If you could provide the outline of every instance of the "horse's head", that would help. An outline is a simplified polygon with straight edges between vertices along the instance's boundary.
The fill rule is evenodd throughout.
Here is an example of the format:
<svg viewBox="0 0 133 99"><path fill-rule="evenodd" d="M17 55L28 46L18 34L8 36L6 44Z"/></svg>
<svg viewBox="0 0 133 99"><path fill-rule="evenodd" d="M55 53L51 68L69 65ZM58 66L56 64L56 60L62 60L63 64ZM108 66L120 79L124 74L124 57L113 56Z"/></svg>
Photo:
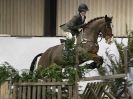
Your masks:
<svg viewBox="0 0 133 99"><path fill-rule="evenodd" d="M80 39L81 38L82 38L84 42L83 41L84 48L88 49L89 51L92 50L96 53L98 50L98 44L97 40L99 35L101 34L104 39L105 37L106 43L110 44L112 42L111 40L113 39L111 39L113 35L112 33L112 29L111 25L112 21L112 17L108 17L107 15L104 17L98 17L91 20L85 25L83 29L84 31L82 34L81 32L82 36L78 38ZM96 49L97 50L94 50L94 46Z"/></svg>
<svg viewBox="0 0 133 99"><path fill-rule="evenodd" d="M111 44L112 42L112 35L113 37L111 24L112 22L112 17L108 17L107 14L104 18L104 21L102 25L101 26L100 32L101 32L106 41L106 43Z"/></svg>
<svg viewBox="0 0 133 99"><path fill-rule="evenodd" d="M111 40L113 39L111 39L113 35L112 33L112 29L111 25L112 21L112 17L108 17L106 14L105 17L98 17L91 20L87 23L83 29L84 31L84 35L81 37L86 38L86 40L94 42L97 42L98 36L101 32L103 38L105 38L106 42L106 43L110 44L112 41Z"/></svg>

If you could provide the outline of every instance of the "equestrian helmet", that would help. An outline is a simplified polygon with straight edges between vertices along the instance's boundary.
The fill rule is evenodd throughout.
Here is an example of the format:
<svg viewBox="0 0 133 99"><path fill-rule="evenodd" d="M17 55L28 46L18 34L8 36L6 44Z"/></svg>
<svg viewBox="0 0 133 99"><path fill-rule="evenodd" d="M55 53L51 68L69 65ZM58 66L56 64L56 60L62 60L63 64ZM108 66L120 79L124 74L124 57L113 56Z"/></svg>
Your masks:
<svg viewBox="0 0 133 99"><path fill-rule="evenodd" d="M78 8L78 11L81 12L85 12L89 10L87 5L85 4L80 4Z"/></svg>

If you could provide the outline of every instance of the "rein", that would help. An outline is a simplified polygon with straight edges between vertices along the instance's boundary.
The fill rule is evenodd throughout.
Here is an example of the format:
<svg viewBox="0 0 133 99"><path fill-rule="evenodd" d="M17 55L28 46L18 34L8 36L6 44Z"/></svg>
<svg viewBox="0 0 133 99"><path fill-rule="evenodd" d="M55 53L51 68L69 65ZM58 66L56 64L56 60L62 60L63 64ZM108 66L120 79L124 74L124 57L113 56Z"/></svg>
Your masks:
<svg viewBox="0 0 133 99"><path fill-rule="evenodd" d="M81 44L84 44L88 42L92 42L96 44L98 44L96 42L89 40L87 40L84 36L84 32L82 28L80 32L81 34L81 38L80 36L81 42ZM97 42L101 42L103 34L101 33L100 32L99 37L101 37L100 41Z"/></svg>
<svg viewBox="0 0 133 99"><path fill-rule="evenodd" d="M92 40L93 41L89 40L86 38L86 34L84 33L84 31L87 28L87 24L89 24L95 21L95 20L100 19L105 17L98 17L98 18L93 19L91 21L87 23L81 30L80 32L79 40L81 41L78 43L84 44L88 42L93 42L94 44L98 44L98 42L101 42L103 38L105 38L107 34L108 35L108 30L110 28L110 21L111 19L109 20L109 19L107 20L107 16L105 16L106 19L105 19L105 21L107 23L103 24L104 26L103 28L101 28L102 30L99 31L97 31L99 34L95 34L98 35L98 37L100 37L100 40L98 40L96 42ZM112 36L112 33L111 36ZM102 30L104 30L102 31ZM102 32L104 32L102 33ZM109 20L109 21L108 20ZM109 22L109 23L108 23ZM90 31L91 32L91 31Z"/></svg>

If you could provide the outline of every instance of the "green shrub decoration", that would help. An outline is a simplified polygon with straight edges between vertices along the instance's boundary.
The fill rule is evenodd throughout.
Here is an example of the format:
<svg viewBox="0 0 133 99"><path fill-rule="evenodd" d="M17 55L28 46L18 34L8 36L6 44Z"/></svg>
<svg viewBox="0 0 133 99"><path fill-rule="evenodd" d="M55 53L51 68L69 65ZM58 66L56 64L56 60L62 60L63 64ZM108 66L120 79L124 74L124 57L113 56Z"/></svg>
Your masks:
<svg viewBox="0 0 133 99"><path fill-rule="evenodd" d="M46 68L47 69L42 69L42 71L40 73L42 77L45 77L42 79L56 79L57 81L61 81L62 79L62 70L61 66L59 66L56 64L52 64L52 65Z"/></svg>
<svg viewBox="0 0 133 99"><path fill-rule="evenodd" d="M12 67L8 62L4 62L6 63L0 64L0 84L4 82L4 81L8 79L13 81L14 82L18 81L19 77L19 72Z"/></svg>

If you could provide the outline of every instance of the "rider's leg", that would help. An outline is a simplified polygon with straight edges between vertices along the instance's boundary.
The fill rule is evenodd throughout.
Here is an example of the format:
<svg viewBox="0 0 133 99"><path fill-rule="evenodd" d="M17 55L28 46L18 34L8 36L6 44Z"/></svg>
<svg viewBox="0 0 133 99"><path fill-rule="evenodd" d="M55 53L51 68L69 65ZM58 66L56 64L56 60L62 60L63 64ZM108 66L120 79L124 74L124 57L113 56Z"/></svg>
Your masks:
<svg viewBox="0 0 133 99"><path fill-rule="evenodd" d="M75 34L74 37L74 44L77 44L77 38Z"/></svg>
<svg viewBox="0 0 133 99"><path fill-rule="evenodd" d="M75 41L74 44L77 44L77 38L80 33L78 30L75 30L71 31L71 32L73 36Z"/></svg>
<svg viewBox="0 0 133 99"><path fill-rule="evenodd" d="M66 39L70 39L74 38L74 44L77 44L77 36L76 35L72 35L70 32L66 32Z"/></svg>
<svg viewBox="0 0 133 99"><path fill-rule="evenodd" d="M62 44L65 43L66 39L72 39L73 37L71 33L69 32L65 32L65 39L60 39L60 41Z"/></svg>
<svg viewBox="0 0 133 99"><path fill-rule="evenodd" d="M75 29L74 31L72 30L69 32L65 32L65 35L66 39L70 39L74 38L75 41L74 44L77 44L77 37L79 33L78 29L77 32ZM65 42L65 40L62 42L60 43L63 43Z"/></svg>
<svg viewBox="0 0 133 99"><path fill-rule="evenodd" d="M72 39L73 37L71 33L70 32L66 32L66 39Z"/></svg>

